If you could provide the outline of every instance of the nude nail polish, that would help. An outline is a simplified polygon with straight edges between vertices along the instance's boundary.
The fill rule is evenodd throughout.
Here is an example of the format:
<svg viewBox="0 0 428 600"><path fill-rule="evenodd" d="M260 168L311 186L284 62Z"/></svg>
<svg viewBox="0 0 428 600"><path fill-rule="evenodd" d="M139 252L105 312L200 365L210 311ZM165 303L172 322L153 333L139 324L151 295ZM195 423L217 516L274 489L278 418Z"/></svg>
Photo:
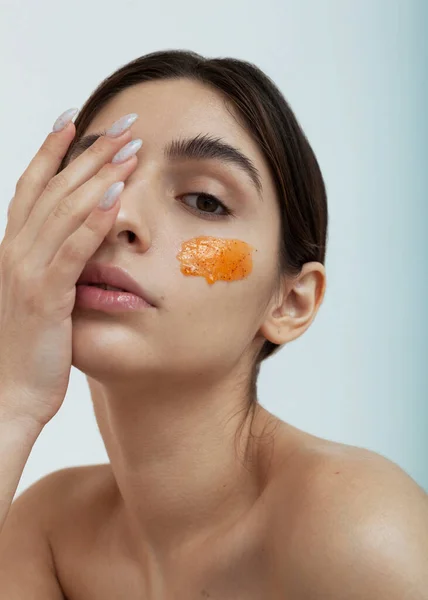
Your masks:
<svg viewBox="0 0 428 600"><path fill-rule="evenodd" d="M54 124L52 131L55 132L60 131L66 127L67 125L80 110L77 108L71 108L62 113L57 119Z"/></svg>
<svg viewBox="0 0 428 600"><path fill-rule="evenodd" d="M102 210L107 210L112 207L123 190L125 185L124 181L118 181L120 182L113 183L107 190L101 199L98 204L99 208L104 209Z"/></svg>
<svg viewBox="0 0 428 600"><path fill-rule="evenodd" d="M140 138L136 138L127 144L120 150L116 153L111 162L115 164L124 162L136 153L141 147L143 142Z"/></svg>
<svg viewBox="0 0 428 600"><path fill-rule="evenodd" d="M112 137L117 137L123 133L126 130L137 120L139 115L136 113L131 113L124 116L118 120L114 122L112 126L106 131L105 135Z"/></svg>

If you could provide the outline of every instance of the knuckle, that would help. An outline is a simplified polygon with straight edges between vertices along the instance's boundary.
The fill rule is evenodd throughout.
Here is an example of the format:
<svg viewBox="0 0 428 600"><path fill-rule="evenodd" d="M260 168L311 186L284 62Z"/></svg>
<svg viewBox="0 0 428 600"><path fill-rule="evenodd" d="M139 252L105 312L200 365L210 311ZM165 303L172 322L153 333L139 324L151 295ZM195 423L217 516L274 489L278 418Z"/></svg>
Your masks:
<svg viewBox="0 0 428 600"><path fill-rule="evenodd" d="M67 242L69 243L64 244L61 250L61 262L65 261L70 263L81 262L86 258L84 249L81 245L71 242Z"/></svg>
<svg viewBox="0 0 428 600"><path fill-rule="evenodd" d="M18 235L15 239L11 240L5 238L2 243L0 247L0 255L1 269L4 270L4 269L14 273L15 269L19 269L20 267L22 256L21 247L21 241Z"/></svg>
<svg viewBox="0 0 428 600"><path fill-rule="evenodd" d="M51 162L52 160L57 161L62 158L62 154L59 147L57 142L57 138L52 137L49 134L48 136L40 148L39 147L38 156L46 159Z"/></svg>
<svg viewBox="0 0 428 600"><path fill-rule="evenodd" d="M35 270L33 265L26 261L21 261L18 268L14 269L14 278L15 282L19 289L20 293L23 293L25 298L31 298L36 294L37 288L40 283L40 278L39 274Z"/></svg>
<svg viewBox="0 0 428 600"><path fill-rule="evenodd" d="M54 161L55 163L62 159L63 155L55 137L54 139L49 135L44 142L33 159L30 164L18 180L15 187L17 191L31 186L39 179L38 174L43 164L47 162L49 163Z"/></svg>
<svg viewBox="0 0 428 600"><path fill-rule="evenodd" d="M62 171L56 175L49 180L45 189L45 192L49 193L53 193L60 192L67 190L68 186L68 182L66 177Z"/></svg>
<svg viewBox="0 0 428 600"><path fill-rule="evenodd" d="M53 209L52 214L54 218L58 218L69 217L73 212L73 203L70 196L67 196L60 201Z"/></svg>
<svg viewBox="0 0 428 600"><path fill-rule="evenodd" d="M0 252L0 270L1 282L7 286L13 297L22 299L31 310L36 311L39 303L40 292L43 288L43 278L32 262L27 259L23 260L13 242Z"/></svg>
<svg viewBox="0 0 428 600"><path fill-rule="evenodd" d="M83 226L85 230L89 234L93 236L94 234L99 235L100 231L100 227L101 223L99 218L95 218L95 216L94 215L90 215L87 220L83 223Z"/></svg>
<svg viewBox="0 0 428 600"><path fill-rule="evenodd" d="M26 170L20 177L16 183L15 188L16 193L18 193L22 190L28 188L30 189L34 184L34 180L30 173Z"/></svg>
<svg viewBox="0 0 428 600"><path fill-rule="evenodd" d="M101 136L100 138L87 149L87 153L91 156L92 156L98 159L100 157L105 157L107 150L105 142L105 136Z"/></svg>

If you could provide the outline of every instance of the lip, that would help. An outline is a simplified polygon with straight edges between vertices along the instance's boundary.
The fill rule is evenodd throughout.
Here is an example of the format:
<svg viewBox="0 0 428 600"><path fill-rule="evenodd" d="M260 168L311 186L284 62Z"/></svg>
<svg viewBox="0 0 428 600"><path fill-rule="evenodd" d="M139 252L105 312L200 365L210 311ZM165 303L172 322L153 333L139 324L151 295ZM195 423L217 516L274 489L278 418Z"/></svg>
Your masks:
<svg viewBox="0 0 428 600"><path fill-rule="evenodd" d="M81 274L75 286L91 283L101 283L120 288L141 298L154 308L155 304L149 293L144 290L134 278L130 274L127 270L116 265L97 263L93 262L87 264Z"/></svg>

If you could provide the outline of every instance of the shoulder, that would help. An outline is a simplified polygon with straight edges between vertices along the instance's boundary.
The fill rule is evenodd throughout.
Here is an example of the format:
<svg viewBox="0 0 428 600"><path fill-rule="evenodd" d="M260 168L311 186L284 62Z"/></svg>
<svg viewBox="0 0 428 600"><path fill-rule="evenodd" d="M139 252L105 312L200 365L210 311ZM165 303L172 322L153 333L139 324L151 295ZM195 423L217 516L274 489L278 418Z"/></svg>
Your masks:
<svg viewBox="0 0 428 600"><path fill-rule="evenodd" d="M88 465L67 467L48 473L33 483L20 493L14 501L19 502L34 500L47 494L51 497L54 496L59 498L64 494L67 498L73 490L74 486L78 486L82 491L96 482L104 480L111 470L109 464L98 464L94 465Z"/></svg>
<svg viewBox="0 0 428 600"><path fill-rule="evenodd" d="M0 538L0 598L34 597L37 589L37 596L48 598L64 598L57 569L57 549L52 542L53 533L58 537L57 524L67 522L74 531L79 530L80 515L85 514L79 494L83 489L83 497L90 498L90 490L94 488L94 481L100 480L100 474L106 470L100 465L86 467L69 467L45 475L29 486L13 500L4 523ZM70 537L62 535L63 547L70 547Z"/></svg>
<svg viewBox="0 0 428 600"><path fill-rule="evenodd" d="M73 510L78 510L96 490L103 489L101 484L106 481L109 473L109 465L100 464L95 465L68 467L46 474L29 486L16 497L12 503L11 510L21 518L24 514L35 523L36 519L48 535L58 519L69 517Z"/></svg>
<svg viewBox="0 0 428 600"><path fill-rule="evenodd" d="M302 450L293 454L293 461L284 469L277 490L274 513L276 522L274 531L275 560L282 588L296 598L325 598L341 600L355 598L395 600L409 597L422 600L428 600L428 495L408 474L392 461L372 451L313 438L320 443L306 444Z"/></svg>

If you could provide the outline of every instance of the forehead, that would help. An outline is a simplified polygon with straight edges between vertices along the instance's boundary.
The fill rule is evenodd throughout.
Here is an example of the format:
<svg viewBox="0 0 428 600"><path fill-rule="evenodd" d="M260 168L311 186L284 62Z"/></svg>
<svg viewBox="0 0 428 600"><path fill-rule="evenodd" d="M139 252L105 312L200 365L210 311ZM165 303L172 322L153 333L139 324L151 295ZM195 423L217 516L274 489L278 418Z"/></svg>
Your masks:
<svg viewBox="0 0 428 600"><path fill-rule="evenodd" d="M170 140L194 135L209 134L220 137L244 152L255 164L260 173L265 193L273 193L268 166L256 142L246 129L237 112L221 92L202 83L188 79L183 78L143 82L127 88L114 97L99 111L85 131L85 135L108 128L116 120L126 114L133 112L138 113L139 118L132 126L131 130L134 137L141 137L147 149L160 149Z"/></svg>
<svg viewBox="0 0 428 600"><path fill-rule="evenodd" d="M162 136L164 132L187 133L199 132L201 127L209 128L217 133L232 136L236 139L246 137L243 133L235 118L226 107L225 100L220 93L198 82L183 78L177 79L150 81L137 84L122 91L110 100L107 105L103 107L93 120L88 131L110 125L110 121L130 112L135 112L139 113L139 119L132 128L144 127L148 134L155 132L157 136Z"/></svg>

